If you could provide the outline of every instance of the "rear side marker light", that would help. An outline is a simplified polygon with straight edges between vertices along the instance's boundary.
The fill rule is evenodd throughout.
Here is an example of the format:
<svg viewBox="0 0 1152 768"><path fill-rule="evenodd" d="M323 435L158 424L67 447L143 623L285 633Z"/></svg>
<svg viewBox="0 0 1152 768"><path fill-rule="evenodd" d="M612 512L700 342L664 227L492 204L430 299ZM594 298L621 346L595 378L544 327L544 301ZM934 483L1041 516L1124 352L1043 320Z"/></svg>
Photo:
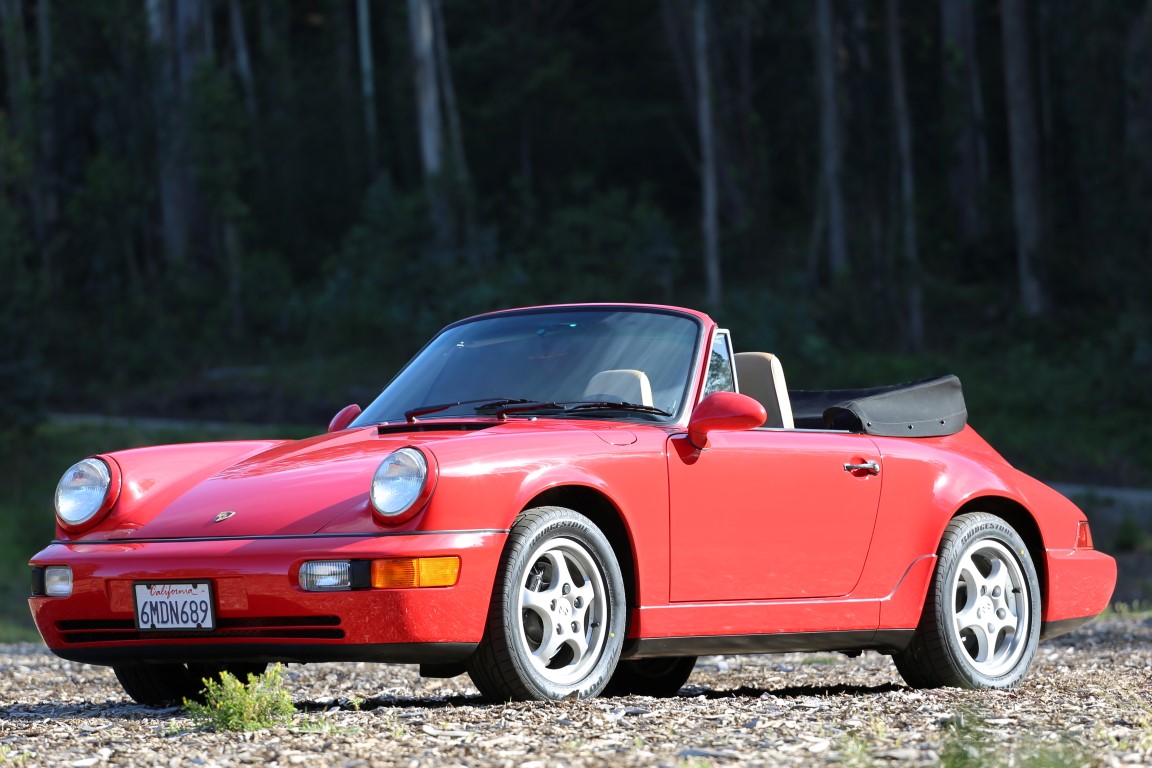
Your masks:
<svg viewBox="0 0 1152 768"><path fill-rule="evenodd" d="M1092 536L1088 521L1079 521L1078 528L1076 547L1080 549L1090 549L1094 548Z"/></svg>
<svg viewBox="0 0 1152 768"><path fill-rule="evenodd" d="M371 561L371 587L382 589L438 587L454 586L457 582L460 566L460 558L453 556L422 558L394 558Z"/></svg>

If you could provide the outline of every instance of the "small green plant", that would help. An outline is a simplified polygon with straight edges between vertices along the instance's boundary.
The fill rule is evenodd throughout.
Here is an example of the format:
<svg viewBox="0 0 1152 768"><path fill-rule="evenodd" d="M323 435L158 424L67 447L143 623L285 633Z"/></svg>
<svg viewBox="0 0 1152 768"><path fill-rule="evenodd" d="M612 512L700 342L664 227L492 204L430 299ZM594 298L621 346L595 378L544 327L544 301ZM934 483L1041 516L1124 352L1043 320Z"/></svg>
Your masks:
<svg viewBox="0 0 1152 768"><path fill-rule="evenodd" d="M1054 741L1047 740L1035 733L1023 733L1018 743L1008 749L990 736L994 731L983 717L961 711L945 726L945 736L941 745L939 764L944 768L1007 768L1012 765L1027 768L1076 768L1094 763L1084 746L1072 739L1065 738Z"/></svg>
<svg viewBox="0 0 1152 768"><path fill-rule="evenodd" d="M1145 600L1136 600L1130 603L1128 602L1118 602L1113 604L1106 609L1105 615L1111 615L1125 617L1143 618L1152 615L1152 602Z"/></svg>
<svg viewBox="0 0 1152 768"><path fill-rule="evenodd" d="M28 756L26 752L18 752L3 744L0 748L0 765L12 765L23 764Z"/></svg>
<svg viewBox="0 0 1152 768"><path fill-rule="evenodd" d="M245 684L226 671L221 673L218 681L210 678L205 679L205 703L184 700L184 709L198 726L217 731L251 731L272 727L289 720L296 710L283 684L283 667L278 664L270 668L262 675L249 675Z"/></svg>

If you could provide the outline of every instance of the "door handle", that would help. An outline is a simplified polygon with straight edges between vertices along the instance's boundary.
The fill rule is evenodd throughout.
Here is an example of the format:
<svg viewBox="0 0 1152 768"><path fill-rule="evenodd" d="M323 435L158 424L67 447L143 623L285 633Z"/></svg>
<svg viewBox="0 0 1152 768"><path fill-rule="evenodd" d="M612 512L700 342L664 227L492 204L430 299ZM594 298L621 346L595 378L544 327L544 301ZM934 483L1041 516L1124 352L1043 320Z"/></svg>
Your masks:
<svg viewBox="0 0 1152 768"><path fill-rule="evenodd" d="M862 463L845 463L843 466L844 471L852 473L860 472L871 475L878 475L880 471L879 463L873 460L869 460Z"/></svg>

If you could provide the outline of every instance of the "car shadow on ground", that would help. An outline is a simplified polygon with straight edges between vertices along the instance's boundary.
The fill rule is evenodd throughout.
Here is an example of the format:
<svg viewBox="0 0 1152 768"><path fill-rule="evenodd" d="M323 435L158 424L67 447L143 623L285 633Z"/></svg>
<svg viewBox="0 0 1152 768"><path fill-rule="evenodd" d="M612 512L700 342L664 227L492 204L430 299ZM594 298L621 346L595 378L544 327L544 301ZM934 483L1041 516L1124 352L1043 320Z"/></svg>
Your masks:
<svg viewBox="0 0 1152 768"><path fill-rule="evenodd" d="M877 695L908 690L906 686L894 682L869 686L844 684L812 686L788 686L781 688L766 688L743 686L734 689L716 690L688 685L679 692L678 696L703 696L708 699L795 698L820 697L841 695L858 696Z"/></svg>
<svg viewBox="0 0 1152 768"><path fill-rule="evenodd" d="M791 686L776 689L744 686L733 689L715 690L699 686L687 685L673 698L692 698L703 697L710 700L775 698L786 699L843 695L865 697L907 690L906 686L893 683L869 686L855 685ZM298 711L309 713L328 711L333 709L365 711L380 709L414 709L433 710L461 707L504 707L507 703L489 700L477 695L454 695L450 696L421 696L376 697L357 701L297 702ZM589 701L621 702L654 701L650 697L614 696L594 699ZM561 706L577 703L565 700L556 702L531 702L540 706Z"/></svg>
<svg viewBox="0 0 1152 768"><path fill-rule="evenodd" d="M65 703L52 701L31 703L17 702L0 708L0 720L18 721L55 720L82 720L96 718L107 718L131 720L164 719L182 715L185 709L178 705L157 708L131 702L109 700L104 702ZM463 707L475 708L508 706L505 702L498 702L483 698L478 694L459 694L444 696L391 696L320 701L306 700L295 702L295 709L302 714L314 714L334 711L413 710L433 711ZM687 685L673 698L738 699L791 699L847 695L859 697L874 696L906 690L905 686L888 683L869 686L855 685L793 686L770 688L743 686L733 689L715 690L701 686ZM645 697L617 696L599 698L590 701L634 703L654 700ZM573 701L533 702L535 706L564 706L578 703Z"/></svg>

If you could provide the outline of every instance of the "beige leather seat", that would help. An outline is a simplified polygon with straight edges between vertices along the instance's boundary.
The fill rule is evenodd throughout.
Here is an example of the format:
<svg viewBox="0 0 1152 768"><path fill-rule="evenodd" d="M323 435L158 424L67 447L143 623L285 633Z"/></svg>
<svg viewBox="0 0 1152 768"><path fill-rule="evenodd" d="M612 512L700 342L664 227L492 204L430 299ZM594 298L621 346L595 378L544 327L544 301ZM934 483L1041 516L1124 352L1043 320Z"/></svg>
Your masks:
<svg viewBox="0 0 1152 768"><path fill-rule="evenodd" d="M762 352L743 352L735 354L735 364L740 392L756 399L765 407L768 417L764 426L793 429L794 423L787 387L781 364L778 358L771 354Z"/></svg>
<svg viewBox="0 0 1152 768"><path fill-rule="evenodd" d="M626 402L651 406L653 402L651 386L648 377L643 371L632 369L615 369L602 371L594 375L589 381L584 391L584 397L599 395L612 395L620 398Z"/></svg>

